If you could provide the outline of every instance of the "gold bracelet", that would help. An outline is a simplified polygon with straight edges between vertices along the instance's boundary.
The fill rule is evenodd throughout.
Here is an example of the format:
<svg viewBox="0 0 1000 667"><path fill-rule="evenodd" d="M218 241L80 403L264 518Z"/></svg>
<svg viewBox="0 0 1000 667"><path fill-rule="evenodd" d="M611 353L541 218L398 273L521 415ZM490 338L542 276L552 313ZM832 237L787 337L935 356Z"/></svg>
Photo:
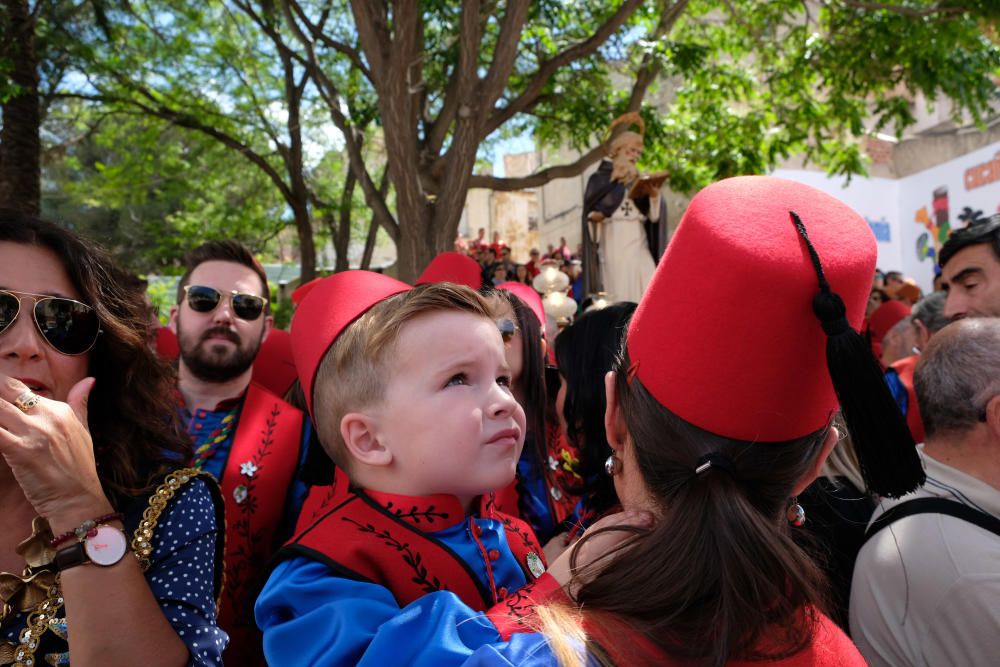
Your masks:
<svg viewBox="0 0 1000 667"><path fill-rule="evenodd" d="M142 571L146 572L150 566L150 557L153 551L152 539L153 533L158 521L168 502L182 486L202 473L197 468L183 468L170 473L165 480L150 497L148 502L149 506L145 510L131 542L131 547Z"/></svg>

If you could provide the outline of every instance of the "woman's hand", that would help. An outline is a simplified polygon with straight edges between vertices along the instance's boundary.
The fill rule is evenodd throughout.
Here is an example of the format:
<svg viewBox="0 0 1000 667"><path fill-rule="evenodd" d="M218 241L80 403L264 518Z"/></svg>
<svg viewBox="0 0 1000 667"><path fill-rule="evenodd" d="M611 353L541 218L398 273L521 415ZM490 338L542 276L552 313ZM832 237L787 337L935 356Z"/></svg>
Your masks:
<svg viewBox="0 0 1000 667"><path fill-rule="evenodd" d="M75 384L68 394L66 403L38 396L38 403L24 412L13 402L28 390L27 386L15 379L0 375L0 451L27 499L39 515L48 519L54 534L73 529L85 520L113 511L102 489L97 473L92 441L87 425L87 400L96 380L88 377Z"/></svg>
<svg viewBox="0 0 1000 667"><path fill-rule="evenodd" d="M590 527L578 541L564 551L549 567L547 571L555 578L572 598L580 586L620 555L619 547L626 541L637 534L643 533L652 525L653 517L651 513L640 511L628 511L605 516ZM570 567L575 557L576 570Z"/></svg>

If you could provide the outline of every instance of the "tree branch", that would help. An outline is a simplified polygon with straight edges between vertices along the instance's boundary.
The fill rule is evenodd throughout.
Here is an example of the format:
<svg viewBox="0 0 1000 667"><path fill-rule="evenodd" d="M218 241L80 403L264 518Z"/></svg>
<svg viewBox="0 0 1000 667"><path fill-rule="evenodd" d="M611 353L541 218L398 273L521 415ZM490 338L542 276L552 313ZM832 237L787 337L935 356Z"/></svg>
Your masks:
<svg viewBox="0 0 1000 667"><path fill-rule="evenodd" d="M922 9L901 5L876 2L866 2L858 0L839 0L840 3L850 8L874 11L887 11L902 15L921 18L939 14L945 15L950 14L958 14L973 11L972 8L957 6L947 6L937 5ZM835 4L830 1L825 4Z"/></svg>
<svg viewBox="0 0 1000 667"><path fill-rule="evenodd" d="M520 38L527 16L530 5L529 0L509 0L503 18L500 31L490 67L484 80L481 93L482 97L481 109L492 109L502 93L510 76L517 54Z"/></svg>
<svg viewBox="0 0 1000 667"><path fill-rule="evenodd" d="M321 25L312 23L308 18L304 10L296 0L281 0L284 7L300 20L315 41L346 56L354 67L362 73L368 81L372 82L372 74L369 68L363 61L359 52L355 49L343 43L328 36Z"/></svg>
<svg viewBox="0 0 1000 667"><path fill-rule="evenodd" d="M642 4L642 0L624 0L616 12L587 39L566 49L543 63L523 91L504 107L494 110L486 124L484 137L490 134L516 115L526 110L532 106L551 77L562 67L594 52L609 39Z"/></svg>
<svg viewBox="0 0 1000 667"><path fill-rule="evenodd" d="M525 177L515 178L506 178L484 175L471 175L469 183L469 188L482 188L500 191L512 191L539 187L553 180L561 178L568 178L580 175L589 166L597 162L606 155L611 139L599 145L589 151L574 162L569 164L550 167Z"/></svg>

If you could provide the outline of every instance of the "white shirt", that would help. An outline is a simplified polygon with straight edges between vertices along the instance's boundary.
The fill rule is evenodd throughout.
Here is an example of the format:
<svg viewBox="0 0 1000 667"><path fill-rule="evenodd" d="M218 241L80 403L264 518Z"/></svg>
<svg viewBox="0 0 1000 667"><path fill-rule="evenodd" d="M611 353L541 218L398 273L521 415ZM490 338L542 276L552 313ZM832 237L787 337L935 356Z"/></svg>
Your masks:
<svg viewBox="0 0 1000 667"><path fill-rule="evenodd" d="M869 540L859 552L853 577L850 606L850 624L853 641L873 667L1000 666L1000 536L958 518L937 514L918 514L898 520ZM873 515L873 520L898 503L915 498L944 498L965 504L1000 518L1000 490L920 452L928 476L925 486L899 500L882 500Z"/></svg>

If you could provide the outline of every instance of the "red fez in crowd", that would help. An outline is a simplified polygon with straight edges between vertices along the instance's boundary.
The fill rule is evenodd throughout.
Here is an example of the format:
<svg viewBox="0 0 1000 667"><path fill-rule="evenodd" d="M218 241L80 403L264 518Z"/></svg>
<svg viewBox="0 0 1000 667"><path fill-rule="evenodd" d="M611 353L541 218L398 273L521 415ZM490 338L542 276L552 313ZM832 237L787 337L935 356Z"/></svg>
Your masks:
<svg viewBox="0 0 1000 667"><path fill-rule="evenodd" d="M313 404L315 378L319 366L327 352L344 329L377 303L390 296L412 289L409 285L382 274L359 270L351 270L332 275L316 282L297 308L291 326L291 342L294 360L307 405L309 414L315 418Z"/></svg>
<svg viewBox="0 0 1000 667"><path fill-rule="evenodd" d="M877 344L880 349L882 339L896 324L911 314L911 307L902 301L890 300L879 306L872 314L869 319L868 328L874 348ZM876 357L882 356L879 348L875 353Z"/></svg>
<svg viewBox="0 0 1000 667"><path fill-rule="evenodd" d="M297 374L293 360L290 334L284 330L272 328L262 343L253 364L252 381L263 386L273 393L279 396L284 396L297 378Z"/></svg>
<svg viewBox="0 0 1000 667"><path fill-rule="evenodd" d="M317 277L299 286L291 293L290 297L293 303L297 305L303 301L305 297L323 278L321 277Z"/></svg>
<svg viewBox="0 0 1000 667"><path fill-rule="evenodd" d="M160 358L171 361L176 360L179 356L179 346L176 334L169 327L161 326L157 328L155 335L155 345L157 354Z"/></svg>
<svg viewBox="0 0 1000 667"><path fill-rule="evenodd" d="M876 242L865 220L844 203L812 187L773 177L753 176L727 179L705 188L691 201L631 321L626 339L630 369L659 403L684 420L716 435L753 442L780 442L799 438L824 428L841 404L870 489L888 496L907 492L922 481L922 470L905 423L885 385L877 362L857 330L862 323L876 261Z"/></svg>
<svg viewBox="0 0 1000 667"><path fill-rule="evenodd" d="M449 282L467 286L478 291L482 286L482 270L479 264L467 255L455 252L445 252L436 256L425 269L415 283L416 285L443 282Z"/></svg>
<svg viewBox="0 0 1000 667"><path fill-rule="evenodd" d="M523 301L526 306L535 314L539 321L543 336L545 331L546 318L541 297L539 293L531 286L522 283L511 281L499 284L496 288L505 290L512 293Z"/></svg>

